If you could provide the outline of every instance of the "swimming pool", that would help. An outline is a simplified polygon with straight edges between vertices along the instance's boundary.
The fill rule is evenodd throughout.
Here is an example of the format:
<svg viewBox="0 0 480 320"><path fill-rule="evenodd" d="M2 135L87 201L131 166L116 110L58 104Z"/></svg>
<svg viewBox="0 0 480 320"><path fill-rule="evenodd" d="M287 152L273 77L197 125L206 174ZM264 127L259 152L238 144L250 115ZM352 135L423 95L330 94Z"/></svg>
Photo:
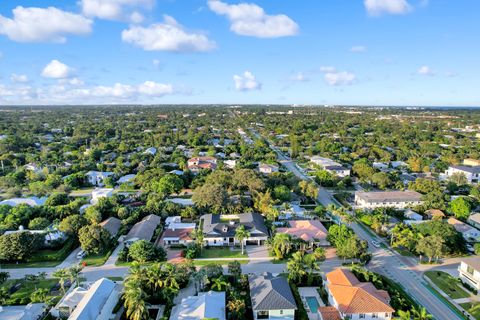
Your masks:
<svg viewBox="0 0 480 320"><path fill-rule="evenodd" d="M305 297L305 299L308 305L310 310L312 313L316 313L318 311L319 305L318 301L316 297Z"/></svg>

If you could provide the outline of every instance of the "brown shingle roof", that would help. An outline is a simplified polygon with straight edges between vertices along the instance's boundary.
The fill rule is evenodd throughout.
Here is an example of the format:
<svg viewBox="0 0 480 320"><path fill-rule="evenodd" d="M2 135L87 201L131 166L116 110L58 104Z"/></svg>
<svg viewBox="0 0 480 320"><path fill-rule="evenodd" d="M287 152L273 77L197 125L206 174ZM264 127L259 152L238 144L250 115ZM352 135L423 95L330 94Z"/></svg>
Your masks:
<svg viewBox="0 0 480 320"><path fill-rule="evenodd" d="M322 320L341 320L341 317L339 312L335 307L331 306L328 306L324 307L320 307L318 310L320 314Z"/></svg>

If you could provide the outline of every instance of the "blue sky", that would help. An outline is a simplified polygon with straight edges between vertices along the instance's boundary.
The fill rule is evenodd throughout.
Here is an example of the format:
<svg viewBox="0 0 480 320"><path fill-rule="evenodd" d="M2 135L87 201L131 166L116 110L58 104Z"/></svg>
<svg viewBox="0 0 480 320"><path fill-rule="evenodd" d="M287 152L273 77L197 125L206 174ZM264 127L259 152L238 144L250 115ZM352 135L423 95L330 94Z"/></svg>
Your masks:
<svg viewBox="0 0 480 320"><path fill-rule="evenodd" d="M0 104L79 104L102 103L213 103L244 104L248 103L400 105L480 106L480 69L480 2L476 0L295 0L272 1L260 0L243 2L236 0L51 0L35 1L0 1Z"/></svg>

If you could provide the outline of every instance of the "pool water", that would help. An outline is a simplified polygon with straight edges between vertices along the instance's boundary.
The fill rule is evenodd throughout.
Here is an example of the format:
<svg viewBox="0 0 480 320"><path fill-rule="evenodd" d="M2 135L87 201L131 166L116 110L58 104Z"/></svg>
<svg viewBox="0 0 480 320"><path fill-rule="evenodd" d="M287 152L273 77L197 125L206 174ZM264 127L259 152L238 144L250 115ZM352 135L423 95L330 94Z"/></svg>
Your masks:
<svg viewBox="0 0 480 320"><path fill-rule="evenodd" d="M316 297L305 297L305 299L312 313L316 313L320 307L318 301Z"/></svg>

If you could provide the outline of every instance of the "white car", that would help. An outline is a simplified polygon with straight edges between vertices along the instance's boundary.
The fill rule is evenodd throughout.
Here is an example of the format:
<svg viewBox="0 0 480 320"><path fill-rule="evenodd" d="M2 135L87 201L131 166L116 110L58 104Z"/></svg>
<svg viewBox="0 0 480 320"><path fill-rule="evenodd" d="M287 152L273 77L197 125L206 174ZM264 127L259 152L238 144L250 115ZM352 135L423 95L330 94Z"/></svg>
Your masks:
<svg viewBox="0 0 480 320"><path fill-rule="evenodd" d="M81 259L85 257L86 256L86 252L84 250L80 250L77 254L77 256L76 254L77 259Z"/></svg>
<svg viewBox="0 0 480 320"><path fill-rule="evenodd" d="M379 248L380 248L380 243L374 240L371 241L371 242L374 247Z"/></svg>

